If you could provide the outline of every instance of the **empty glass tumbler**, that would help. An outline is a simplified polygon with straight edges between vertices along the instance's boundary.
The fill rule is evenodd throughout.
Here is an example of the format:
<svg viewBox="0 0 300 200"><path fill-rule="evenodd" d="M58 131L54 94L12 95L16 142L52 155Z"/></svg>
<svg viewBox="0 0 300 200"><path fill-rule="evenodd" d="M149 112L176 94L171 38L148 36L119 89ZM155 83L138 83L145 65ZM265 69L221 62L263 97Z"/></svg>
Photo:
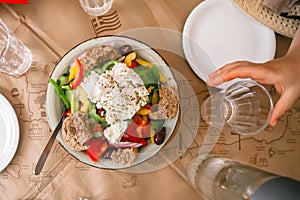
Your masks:
<svg viewBox="0 0 300 200"><path fill-rule="evenodd" d="M113 0L79 0L81 6L86 13L93 16L100 16L105 14L111 9L113 2Z"/></svg>
<svg viewBox="0 0 300 200"><path fill-rule="evenodd" d="M13 33L1 19L0 20L0 72L15 76L19 76L25 73L30 68L32 61L32 55L30 51Z"/></svg>
<svg viewBox="0 0 300 200"><path fill-rule="evenodd" d="M244 135L249 135L258 133L264 129L268 124L270 120L273 109L273 104L272 99L269 93L266 88L260 84L252 80L241 80L229 86L225 89L207 98L203 103L201 107L201 114L203 119L209 124L213 126L219 126L223 123L232 132Z"/></svg>

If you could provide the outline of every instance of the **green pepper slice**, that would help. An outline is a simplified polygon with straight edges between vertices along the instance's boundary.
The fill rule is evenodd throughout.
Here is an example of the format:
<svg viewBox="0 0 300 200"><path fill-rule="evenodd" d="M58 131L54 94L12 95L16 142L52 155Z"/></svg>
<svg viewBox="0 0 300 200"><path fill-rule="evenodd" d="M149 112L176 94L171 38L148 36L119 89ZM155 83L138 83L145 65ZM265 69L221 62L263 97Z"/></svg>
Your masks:
<svg viewBox="0 0 300 200"><path fill-rule="evenodd" d="M51 78L49 80L50 84L51 83L54 88L56 92L59 96L62 101L63 101L65 105L67 110L70 109L70 103L63 91L61 87Z"/></svg>

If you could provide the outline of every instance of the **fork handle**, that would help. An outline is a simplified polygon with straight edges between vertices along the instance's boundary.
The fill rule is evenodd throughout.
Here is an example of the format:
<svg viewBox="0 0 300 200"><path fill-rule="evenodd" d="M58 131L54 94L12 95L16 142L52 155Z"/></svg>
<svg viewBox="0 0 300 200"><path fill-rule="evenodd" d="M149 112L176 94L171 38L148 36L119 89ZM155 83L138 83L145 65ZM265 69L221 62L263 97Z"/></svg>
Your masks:
<svg viewBox="0 0 300 200"><path fill-rule="evenodd" d="M57 125L53 133L44 149L39 159L35 168L35 175L39 175L46 161L53 144L60 129L62 125L63 119L63 117L61 117L60 120Z"/></svg>

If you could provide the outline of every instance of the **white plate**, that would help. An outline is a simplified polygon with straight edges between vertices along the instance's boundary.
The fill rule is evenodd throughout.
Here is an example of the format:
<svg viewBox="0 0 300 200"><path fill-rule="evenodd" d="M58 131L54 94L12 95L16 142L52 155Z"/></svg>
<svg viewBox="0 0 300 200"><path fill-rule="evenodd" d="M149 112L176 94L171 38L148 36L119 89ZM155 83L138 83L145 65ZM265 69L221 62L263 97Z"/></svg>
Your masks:
<svg viewBox="0 0 300 200"><path fill-rule="evenodd" d="M202 80L206 81L209 73L217 69L230 62L241 60L246 60L259 63L273 59L275 54L276 43L274 31L256 21L244 13L236 6L232 0L206 0L198 5L190 14L185 24L183 32L183 47L185 55L192 69Z"/></svg>
<svg viewBox="0 0 300 200"><path fill-rule="evenodd" d="M7 99L0 93L0 147L0 172L5 169L8 164L10 163L16 152L18 146L19 140L19 125L17 117L15 112L13 108Z"/></svg>
<svg viewBox="0 0 300 200"><path fill-rule="evenodd" d="M178 90L178 87L173 74L167 64L161 56L155 51L150 47L143 43L131 38L119 36L104 36L86 41L78 45L69 51L59 62L53 72L51 76L56 81L60 75L67 71L69 65L74 59L88 50L97 46L103 45L118 44L128 44L136 51L138 55L158 66L160 70L166 77L168 81L167 84ZM171 136L178 120L179 113L178 111L176 116L171 119L166 121L164 125L167 131L166 133L166 137L163 144L159 145L153 144L149 144L141 149L138 154L136 160L133 164L133 166L141 163L147 160L156 154L165 144ZM53 131L58 122L61 115L62 103L51 84L48 84L46 96L46 111L49 124ZM76 158L85 163L95 167L107 169L123 169L127 167L114 162L110 159L105 159L101 158L99 162L95 163L89 158L85 152L74 151L67 146L63 140L60 132L57 137L58 140L63 147L72 155Z"/></svg>

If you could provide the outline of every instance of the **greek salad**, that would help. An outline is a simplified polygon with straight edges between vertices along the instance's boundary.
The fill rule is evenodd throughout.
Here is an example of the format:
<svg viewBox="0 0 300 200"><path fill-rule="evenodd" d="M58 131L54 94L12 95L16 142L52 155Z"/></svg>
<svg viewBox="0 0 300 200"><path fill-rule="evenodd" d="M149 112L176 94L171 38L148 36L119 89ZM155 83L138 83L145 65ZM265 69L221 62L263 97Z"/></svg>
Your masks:
<svg viewBox="0 0 300 200"><path fill-rule="evenodd" d="M131 166L134 162L139 151L146 146L151 145L160 145L164 142L166 135L166 128L164 125L166 121L174 117L178 111L178 97L176 89L167 85L168 80L158 66L141 57L138 52L129 45L126 44L118 47L111 45L97 46L78 56L71 62L66 73L61 74L57 80L50 78L49 81L65 106L65 117L62 127L62 137L67 146L73 150L85 152L93 162L99 162L100 159L111 159L115 162L125 166Z"/></svg>

